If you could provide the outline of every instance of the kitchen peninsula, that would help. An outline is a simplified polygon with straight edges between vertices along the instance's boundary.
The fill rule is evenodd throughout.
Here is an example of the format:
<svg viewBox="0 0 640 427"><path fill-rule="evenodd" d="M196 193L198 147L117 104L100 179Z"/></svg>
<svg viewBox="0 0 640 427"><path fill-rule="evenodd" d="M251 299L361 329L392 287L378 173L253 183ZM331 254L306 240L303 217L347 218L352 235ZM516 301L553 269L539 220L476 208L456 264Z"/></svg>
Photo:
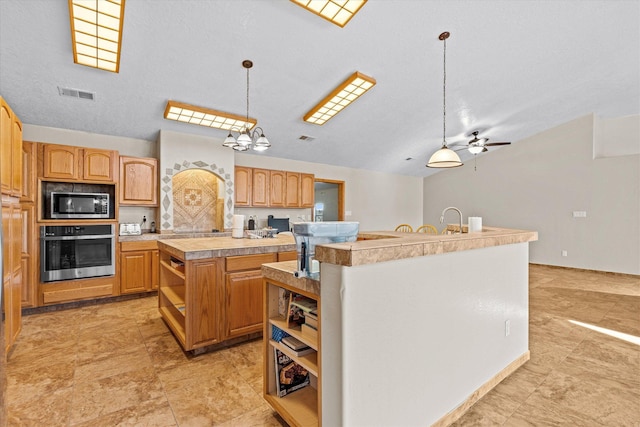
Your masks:
<svg viewBox="0 0 640 427"><path fill-rule="evenodd" d="M537 240L537 232L484 226L482 232L447 235L427 235L419 233L360 232L357 242L325 244L316 247L315 257L320 263L320 282L294 276L295 262L267 264L262 267L266 294L264 396L290 425L390 425L449 425L482 396L529 359L528 338L528 243ZM301 336L296 328L288 329L279 318L277 289L300 293L316 300L318 307L318 341L306 340L318 349L313 360L298 360L301 365L314 374L309 386L282 397L277 396L274 372L273 327L283 327L297 337Z"/></svg>
<svg viewBox="0 0 640 427"><path fill-rule="evenodd" d="M262 282L261 265L265 263L295 259L296 255L294 238L290 235L280 234L273 238L253 239L239 239L228 237L169 239L157 240L160 253L160 271L158 301L161 316L186 351L201 349L205 347L259 336L262 329Z"/></svg>

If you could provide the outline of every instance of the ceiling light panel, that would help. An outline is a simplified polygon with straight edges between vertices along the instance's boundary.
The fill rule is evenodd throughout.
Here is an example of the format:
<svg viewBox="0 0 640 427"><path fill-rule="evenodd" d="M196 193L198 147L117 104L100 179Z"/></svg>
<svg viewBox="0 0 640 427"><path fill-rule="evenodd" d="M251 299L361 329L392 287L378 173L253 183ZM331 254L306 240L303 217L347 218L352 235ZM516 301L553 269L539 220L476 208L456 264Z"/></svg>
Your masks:
<svg viewBox="0 0 640 427"><path fill-rule="evenodd" d="M291 1L333 23L343 28L349 21L360 9L368 0L291 0Z"/></svg>
<svg viewBox="0 0 640 427"><path fill-rule="evenodd" d="M79 64L114 72L119 72L120 52L121 47L125 0L68 0L70 17L74 62Z"/></svg>
<svg viewBox="0 0 640 427"><path fill-rule="evenodd" d="M376 80L359 72L355 72L346 80L315 106L304 116L303 120L313 124L322 125L351 103L361 96L376 84Z"/></svg>
<svg viewBox="0 0 640 427"><path fill-rule="evenodd" d="M164 118L166 119L208 127L226 130L234 130L239 131L247 127L251 129L257 124L257 120L236 115L211 109L173 101L169 100L165 109Z"/></svg>

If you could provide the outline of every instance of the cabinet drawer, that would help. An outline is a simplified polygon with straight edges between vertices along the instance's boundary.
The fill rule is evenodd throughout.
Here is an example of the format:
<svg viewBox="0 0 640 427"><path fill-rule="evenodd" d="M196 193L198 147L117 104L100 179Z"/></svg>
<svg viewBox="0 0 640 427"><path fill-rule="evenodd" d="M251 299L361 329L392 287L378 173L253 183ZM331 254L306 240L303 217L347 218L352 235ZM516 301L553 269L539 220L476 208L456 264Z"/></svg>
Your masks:
<svg viewBox="0 0 640 427"><path fill-rule="evenodd" d="M226 271L228 272L245 270L252 269L260 269L262 264L267 263L276 262L277 258L277 253L270 253L268 254L261 254L240 256L228 257L226 259Z"/></svg>
<svg viewBox="0 0 640 427"><path fill-rule="evenodd" d="M297 251L288 251L286 252L279 252L278 255L278 262L287 261L295 261L298 259L297 255Z"/></svg>
<svg viewBox="0 0 640 427"><path fill-rule="evenodd" d="M131 251L150 250L154 250L158 249L157 240L148 240L146 241L134 241L120 242L120 249L122 252Z"/></svg>

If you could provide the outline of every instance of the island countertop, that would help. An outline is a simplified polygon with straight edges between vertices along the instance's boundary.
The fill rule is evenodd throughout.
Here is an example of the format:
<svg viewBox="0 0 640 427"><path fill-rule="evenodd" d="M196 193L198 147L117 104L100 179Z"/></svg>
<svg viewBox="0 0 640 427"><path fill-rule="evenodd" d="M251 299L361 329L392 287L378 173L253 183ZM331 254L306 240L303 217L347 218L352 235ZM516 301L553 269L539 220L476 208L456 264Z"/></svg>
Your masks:
<svg viewBox="0 0 640 427"><path fill-rule="evenodd" d="M315 259L322 262L345 266L355 266L408 258L471 250L495 246L535 241L539 238L537 232L533 231L491 227L484 226L481 232L457 234L431 235L423 233L413 233L389 231L375 231L359 232L358 241L342 243L324 244L317 246L315 252ZM458 229L458 225L449 227Z"/></svg>
<svg viewBox="0 0 640 427"><path fill-rule="evenodd" d="M240 239L229 237L214 237L170 239L164 239L158 240L158 248L183 260L203 259L268 253L279 252L296 251L295 241L292 235L283 234L279 234L272 238L251 239L245 238Z"/></svg>

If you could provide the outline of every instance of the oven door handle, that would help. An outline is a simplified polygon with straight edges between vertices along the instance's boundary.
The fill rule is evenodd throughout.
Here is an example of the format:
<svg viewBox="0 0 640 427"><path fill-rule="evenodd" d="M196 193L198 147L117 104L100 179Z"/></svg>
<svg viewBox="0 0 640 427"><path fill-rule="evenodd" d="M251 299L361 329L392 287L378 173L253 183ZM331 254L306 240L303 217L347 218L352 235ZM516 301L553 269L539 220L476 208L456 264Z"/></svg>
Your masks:
<svg viewBox="0 0 640 427"><path fill-rule="evenodd" d="M41 237L44 241L63 240L84 240L97 239L114 238L116 235L83 235L81 236L49 236Z"/></svg>

